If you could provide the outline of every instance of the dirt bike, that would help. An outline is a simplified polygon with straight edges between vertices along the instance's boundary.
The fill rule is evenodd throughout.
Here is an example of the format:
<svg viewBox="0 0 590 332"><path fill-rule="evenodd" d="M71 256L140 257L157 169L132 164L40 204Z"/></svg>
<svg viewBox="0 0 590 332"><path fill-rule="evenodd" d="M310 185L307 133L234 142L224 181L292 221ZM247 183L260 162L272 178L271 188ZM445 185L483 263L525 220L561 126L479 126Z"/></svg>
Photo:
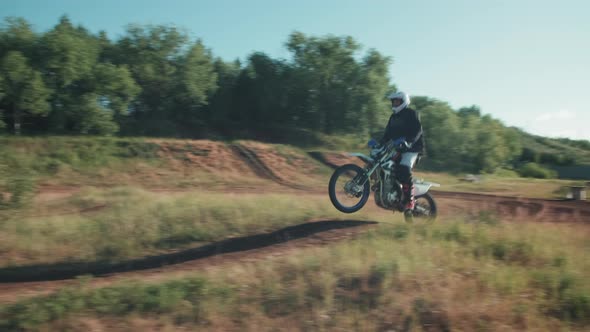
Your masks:
<svg viewBox="0 0 590 332"><path fill-rule="evenodd" d="M346 213L353 213L361 209L368 202L370 191L374 192L375 203L380 207L388 210L404 212L405 221L412 221L416 218L421 218L432 221L436 218L437 208L434 199L428 192L431 187L440 185L436 183L426 182L422 180L414 181L414 194L416 202L413 210L404 211L405 199L401 184L396 176L396 170L401 159L401 149L393 141L382 147L378 152L369 156L359 153L352 153L348 155L358 157L366 163L364 169L355 164L348 164L338 167L330 178L329 187L329 194L332 204L340 211Z"/></svg>

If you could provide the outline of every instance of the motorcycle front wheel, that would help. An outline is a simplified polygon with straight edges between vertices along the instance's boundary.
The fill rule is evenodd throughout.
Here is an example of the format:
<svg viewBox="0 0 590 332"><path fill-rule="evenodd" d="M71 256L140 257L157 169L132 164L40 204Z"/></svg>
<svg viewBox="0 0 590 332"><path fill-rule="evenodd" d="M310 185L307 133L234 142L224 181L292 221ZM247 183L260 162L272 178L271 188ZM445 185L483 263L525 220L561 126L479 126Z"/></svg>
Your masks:
<svg viewBox="0 0 590 332"><path fill-rule="evenodd" d="M346 213L353 213L361 209L366 203L370 194L370 182L362 168L354 164L347 164L337 168L334 172L330 179L329 186L329 196L332 203L339 211Z"/></svg>

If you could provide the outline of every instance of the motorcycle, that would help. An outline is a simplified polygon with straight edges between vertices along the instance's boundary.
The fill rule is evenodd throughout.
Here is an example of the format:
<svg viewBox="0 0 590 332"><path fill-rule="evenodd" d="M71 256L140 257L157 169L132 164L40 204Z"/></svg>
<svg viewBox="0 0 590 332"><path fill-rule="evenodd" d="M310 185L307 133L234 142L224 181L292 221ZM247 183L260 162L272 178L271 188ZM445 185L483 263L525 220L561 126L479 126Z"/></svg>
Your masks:
<svg viewBox="0 0 590 332"><path fill-rule="evenodd" d="M391 141L369 157L361 153L352 153L348 155L358 157L366 163L364 169L355 164L346 164L337 168L332 175L329 182L329 193L330 199L335 208L344 213L353 213L361 209L368 202L370 191L374 191L374 199L377 206L389 210L403 212L406 221L410 222L417 218L431 221L436 218L437 210L435 201L428 191L433 187L439 187L440 184L418 180L413 181L414 185L414 195L416 202L413 210L405 211L404 205L405 199L401 184L396 176L396 169L399 165L402 153L399 144ZM377 143L372 139L368 145L372 147Z"/></svg>

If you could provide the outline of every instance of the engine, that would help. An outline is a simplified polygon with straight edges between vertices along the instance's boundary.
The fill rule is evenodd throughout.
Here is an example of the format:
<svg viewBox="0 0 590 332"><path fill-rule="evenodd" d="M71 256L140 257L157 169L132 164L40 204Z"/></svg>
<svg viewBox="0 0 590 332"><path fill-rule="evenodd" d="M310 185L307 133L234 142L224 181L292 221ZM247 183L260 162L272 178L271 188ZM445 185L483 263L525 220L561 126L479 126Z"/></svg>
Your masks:
<svg viewBox="0 0 590 332"><path fill-rule="evenodd" d="M378 178L375 182L376 184L374 190L375 203L380 207L387 209L393 208L398 201L401 194L400 188L396 188L397 182L395 179L393 165L386 163L382 169L377 173Z"/></svg>

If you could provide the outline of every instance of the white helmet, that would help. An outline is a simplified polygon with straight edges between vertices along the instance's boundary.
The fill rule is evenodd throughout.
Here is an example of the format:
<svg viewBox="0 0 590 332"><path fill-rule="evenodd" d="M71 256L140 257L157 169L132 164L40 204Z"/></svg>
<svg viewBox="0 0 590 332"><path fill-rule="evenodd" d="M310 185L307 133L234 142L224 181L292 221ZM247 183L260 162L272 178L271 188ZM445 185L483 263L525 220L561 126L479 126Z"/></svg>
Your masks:
<svg viewBox="0 0 590 332"><path fill-rule="evenodd" d="M397 99L401 99L402 103L398 106L396 107L392 105L392 110L395 114L399 112L405 108L410 104L410 98L408 94L400 91L401 92L393 92L388 95L388 99L390 100Z"/></svg>

